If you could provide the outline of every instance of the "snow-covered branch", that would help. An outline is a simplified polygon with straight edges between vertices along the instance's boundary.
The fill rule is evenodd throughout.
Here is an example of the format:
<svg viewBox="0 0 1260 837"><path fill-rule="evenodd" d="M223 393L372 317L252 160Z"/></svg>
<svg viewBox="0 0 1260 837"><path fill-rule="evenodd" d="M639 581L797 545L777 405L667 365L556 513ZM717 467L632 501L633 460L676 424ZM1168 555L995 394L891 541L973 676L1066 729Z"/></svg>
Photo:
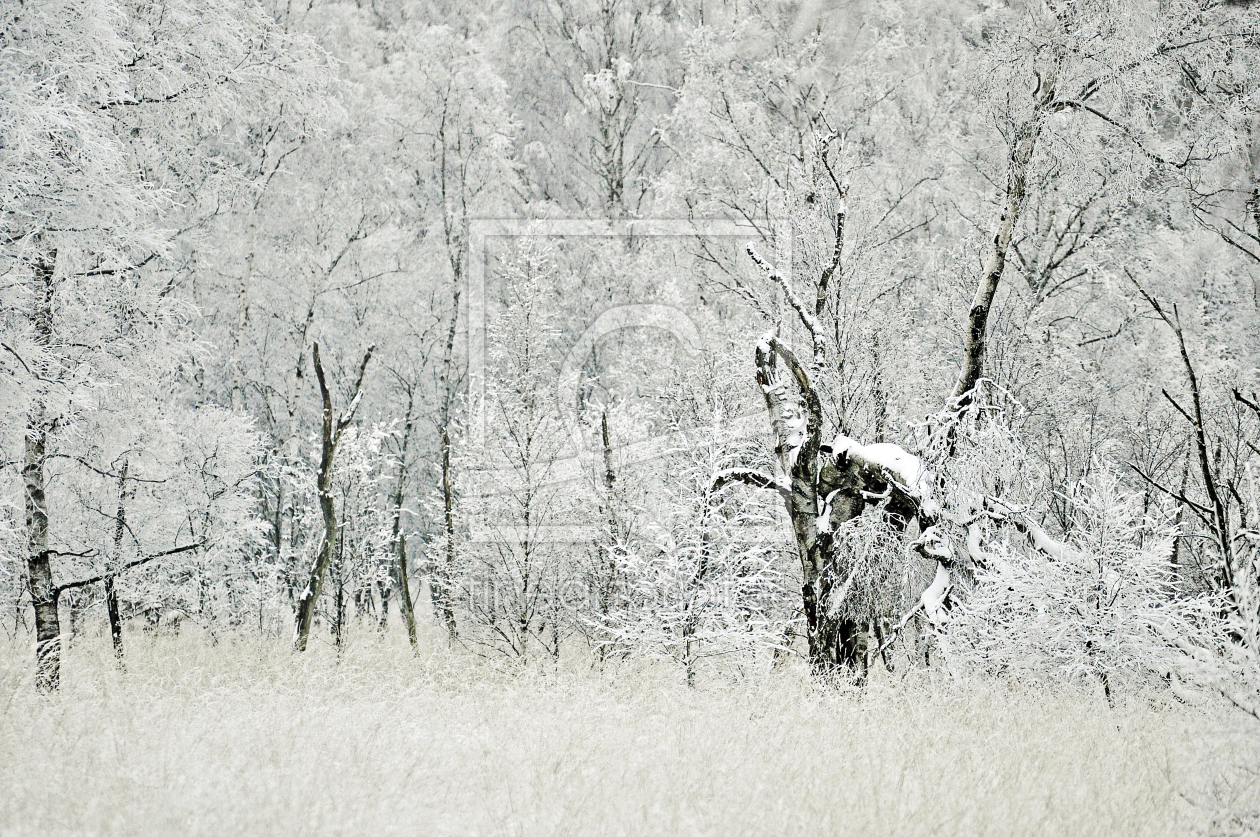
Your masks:
<svg viewBox="0 0 1260 837"><path fill-rule="evenodd" d="M808 309L785 275L758 253L750 241L746 248L748 254L755 264L763 270L770 280L782 287L788 301L810 334L813 346L813 365L815 370L821 370L825 361L825 334L815 313Z"/></svg>
<svg viewBox="0 0 1260 837"><path fill-rule="evenodd" d="M787 497L791 492L791 486L780 479L751 469L740 469L736 468L723 470L716 475L711 487L711 492L715 494L719 492L729 484L738 482L758 489L772 489Z"/></svg>
<svg viewBox="0 0 1260 837"><path fill-rule="evenodd" d="M984 500L987 514L996 520L1010 523L1027 536L1032 545L1047 556L1060 560L1064 558L1068 549L1066 545L1050 537L1039 524L1032 520L1027 513L1015 508L1000 500L991 497Z"/></svg>

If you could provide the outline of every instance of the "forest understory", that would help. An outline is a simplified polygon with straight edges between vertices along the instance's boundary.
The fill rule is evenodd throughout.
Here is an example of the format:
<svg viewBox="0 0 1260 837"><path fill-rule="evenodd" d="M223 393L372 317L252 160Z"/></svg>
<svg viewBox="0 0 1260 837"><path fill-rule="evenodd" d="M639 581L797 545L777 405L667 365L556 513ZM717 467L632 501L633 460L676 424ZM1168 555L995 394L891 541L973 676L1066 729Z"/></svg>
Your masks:
<svg viewBox="0 0 1260 837"><path fill-rule="evenodd" d="M67 673L58 699L39 696L30 686L29 637L0 643L0 834L89 835L201 834L658 835L850 835L1169 835L1253 833L1260 819L1259 756L1221 705L1186 706L1163 692L1129 694L1111 709L1100 689L1055 689L921 671L873 678L865 689L821 687L801 662L785 665L773 677L709 678L689 690L672 665L631 660L598 672L586 661L499 666L449 650L436 631L413 656L398 625L384 636L364 630L341 656L324 644L299 657L259 637L224 638L215 645L193 628L176 637L137 635L124 674L114 664L108 635L81 637L67 651Z"/></svg>

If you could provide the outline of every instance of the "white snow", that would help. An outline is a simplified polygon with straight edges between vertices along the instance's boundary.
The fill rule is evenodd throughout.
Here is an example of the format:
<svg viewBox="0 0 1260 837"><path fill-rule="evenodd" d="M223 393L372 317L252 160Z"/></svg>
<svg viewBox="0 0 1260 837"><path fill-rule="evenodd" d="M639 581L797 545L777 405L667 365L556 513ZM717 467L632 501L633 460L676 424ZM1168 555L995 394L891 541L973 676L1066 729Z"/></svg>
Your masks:
<svg viewBox="0 0 1260 837"><path fill-rule="evenodd" d="M981 539L981 528L979 524L973 521L967 528L967 536L966 547L973 563L980 566L987 566L992 563L993 557L983 550Z"/></svg>
<svg viewBox="0 0 1260 837"><path fill-rule="evenodd" d="M831 518L833 497L840 492L840 489L836 489L827 494L826 498L820 501L820 507L817 522L817 533L822 534L831 532Z"/></svg>
<svg viewBox="0 0 1260 837"><path fill-rule="evenodd" d="M1064 559L1065 548L1063 544L1050 537L1041 527L1026 516L1024 516L1022 521L1027 530L1029 537L1037 548L1051 557L1059 559Z"/></svg>
<svg viewBox="0 0 1260 837"><path fill-rule="evenodd" d="M807 417L802 411L790 409L785 407L782 413L782 418L786 436L785 443L788 448L788 460L787 467L789 471L793 468L805 441L808 421Z"/></svg>
<svg viewBox="0 0 1260 837"><path fill-rule="evenodd" d="M895 444L889 443L875 443L862 447L862 455L868 460L886 469L904 485L912 491L917 491L924 472L924 467L921 459Z"/></svg>
<svg viewBox="0 0 1260 837"><path fill-rule="evenodd" d="M938 561L935 577L931 585L921 594L921 601L928 619L934 624L938 625L944 622L945 616L943 604L950 587L950 580L949 573L942 564Z"/></svg>
<svg viewBox="0 0 1260 837"><path fill-rule="evenodd" d="M851 456L882 469L922 503L924 512L931 499L931 482L928 471L919 457L892 443L877 443L862 445L844 434L838 434L832 442L833 453L838 457L842 455ZM932 509L937 510L933 502Z"/></svg>
<svg viewBox="0 0 1260 837"><path fill-rule="evenodd" d="M916 542L923 545L923 550L925 554L944 560L953 560L953 551L952 540L947 532L942 531L939 526L933 525L924 530Z"/></svg>

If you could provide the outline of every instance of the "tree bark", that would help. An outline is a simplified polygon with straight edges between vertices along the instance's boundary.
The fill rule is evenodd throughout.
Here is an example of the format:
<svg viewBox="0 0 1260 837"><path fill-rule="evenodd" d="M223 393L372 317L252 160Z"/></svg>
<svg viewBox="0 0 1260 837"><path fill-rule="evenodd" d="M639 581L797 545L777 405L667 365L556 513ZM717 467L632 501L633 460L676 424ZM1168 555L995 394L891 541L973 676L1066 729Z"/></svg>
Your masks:
<svg viewBox="0 0 1260 837"><path fill-rule="evenodd" d="M314 351L315 368L323 406L321 428L321 460L317 483L318 500L324 525L323 541L312 568L307 585L299 597L297 624L296 649L303 652L306 648L317 602L328 570L332 563L337 539L337 524L332 486L336 443L331 396L325 381L324 372L316 343Z"/></svg>
<svg viewBox="0 0 1260 837"><path fill-rule="evenodd" d="M410 592L405 535L402 531L402 518L407 470L407 457L414 426L414 390L409 389L407 406L399 460L399 470L393 498L392 541L394 556L394 578L399 597L399 607L407 632L409 643L414 650L418 647L418 642L413 600ZM382 605L384 611L384 598Z"/></svg>
<svg viewBox="0 0 1260 837"><path fill-rule="evenodd" d="M1035 93L1033 112L1029 119L1016 128L1008 164L1007 179L1001 214L969 314L965 333L962 369L952 397L953 405L966 406L982 374L987 350L987 322L993 301L999 286L1014 232L1020 219L1027 196L1027 175L1044 120L1054 99L1056 67L1048 72Z"/></svg>
<svg viewBox="0 0 1260 837"><path fill-rule="evenodd" d="M621 536L619 523L613 499L616 479L613 458L612 446L606 407L601 413L601 434L603 453L604 470L603 479L607 506L605 510L609 527L610 537L615 545Z"/></svg>
<svg viewBox="0 0 1260 837"><path fill-rule="evenodd" d="M614 467L611 437L606 408L601 413L601 436L603 449L604 471L603 477L605 493L606 513L609 529L610 544L608 550L607 577L602 579L599 604L602 617L606 620L611 612L614 598L617 594L620 571L618 559L618 551L624 534L621 530L621 524L618 518L615 502L616 473ZM605 658L606 648L602 644L599 651L601 664Z"/></svg>
<svg viewBox="0 0 1260 837"><path fill-rule="evenodd" d="M347 607L345 594L344 559L344 529L338 528L338 541L335 564L331 569L335 584L333 631L334 643L339 657L344 650Z"/></svg>
<svg viewBox="0 0 1260 837"><path fill-rule="evenodd" d="M823 673L832 669L838 661L837 648L838 623L828 615L826 606L834 579L829 569L831 536L818 528L819 453L821 445L822 417L821 404L806 371L789 348L773 337L761 342L755 353L757 380L762 389L777 441L776 452L783 472L789 476L790 482L783 493L801 563L803 576L802 597L807 628L808 658L815 673ZM848 516L854 516L862 509L859 504ZM789 368L785 376L780 361Z"/></svg>
<svg viewBox="0 0 1260 837"><path fill-rule="evenodd" d="M451 261L454 278L452 311L443 351L441 380L445 388L439 417L445 549L444 563L435 573L438 583L430 589L448 634L449 641L454 642L458 634L452 598L456 555L455 501L452 465L452 452L451 425L455 395L454 368L454 348L458 325L462 276L460 258L452 254ZM448 230L448 247L453 235Z"/></svg>
<svg viewBox="0 0 1260 837"><path fill-rule="evenodd" d="M129 466L128 460L124 459L119 477L117 510L113 543L113 549L107 574L104 580L106 603L112 644L115 658L121 668L124 664L124 651L122 635L122 629L116 585L117 574L122 567L122 543L126 528L127 477Z"/></svg>
<svg viewBox="0 0 1260 837"><path fill-rule="evenodd" d="M48 415L42 382L36 382L35 394L28 412L24 452L23 473L26 518L28 583L34 607L37 639L35 685L41 692L53 692L59 687L61 647L61 633L58 610L58 591L53 582L49 542L49 521L46 490L47 443L55 422ZM51 348L53 331L52 312L56 250L50 250L40 256L34 267L34 298L33 321L35 344L45 353Z"/></svg>
<svg viewBox="0 0 1260 837"><path fill-rule="evenodd" d="M451 459L451 443L449 429L449 418L443 422L441 433L442 457L442 482L444 509L445 553L445 564L441 570L440 595L440 603L443 621L447 629L449 641L454 642L458 635L452 600L456 554L456 534L454 512L453 479Z"/></svg>
<svg viewBox="0 0 1260 837"><path fill-rule="evenodd" d="M333 490L335 456L338 443L345 429L350 425L362 395L362 385L365 372L375 347L369 347L361 364L353 396L345 415L339 419L334 419L331 393L328 386L317 343L313 347L313 360L322 402L321 460L317 483L319 503L324 526L324 540L313 564L307 585L299 596L295 643L295 649L300 652L306 649L317 603L328 571L334 559L338 538L338 527Z"/></svg>
<svg viewBox="0 0 1260 837"><path fill-rule="evenodd" d="M431 588L431 596L436 592L435 601L447 630L449 641L453 643L458 636L452 597L456 554L455 504L452 465L451 424L456 391L454 376L454 352L463 286L463 273L467 244L465 225L467 220L467 192L466 169L449 163L446 121L443 117L438 133L441 200L443 207L443 229L452 276L452 304L450 320L444 345L440 380L444 387L443 399L439 416L445 544L445 562L435 575L440 576L439 584ZM450 185L458 186L457 194L447 194ZM447 182L457 171L458 177L455 184Z"/></svg>

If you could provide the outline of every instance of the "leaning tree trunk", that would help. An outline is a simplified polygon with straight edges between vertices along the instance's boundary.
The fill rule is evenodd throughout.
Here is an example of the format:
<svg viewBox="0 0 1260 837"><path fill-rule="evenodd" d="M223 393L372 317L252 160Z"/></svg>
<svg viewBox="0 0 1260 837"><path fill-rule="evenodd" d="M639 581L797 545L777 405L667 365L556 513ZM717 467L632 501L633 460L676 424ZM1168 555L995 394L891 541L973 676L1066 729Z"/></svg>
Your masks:
<svg viewBox="0 0 1260 837"><path fill-rule="evenodd" d="M49 521L46 494L46 470L48 440L54 422L49 418L41 381L35 381L35 395L28 411L23 467L27 539L27 565L28 583L34 608L37 640L35 685L40 691L51 692L59 687L61 640L58 607L58 591L53 581L49 543ZM35 344L45 353L51 348L53 331L52 312L56 250L43 254L35 264L33 325Z"/></svg>
<svg viewBox="0 0 1260 837"><path fill-rule="evenodd" d="M1057 67L1051 67L1034 95L1034 108L1030 119L1016 127L1008 164L1005 192L1001 199L1002 212L987 255L984 269L969 312L965 334L962 369L952 397L955 406L965 406L982 374L987 348L987 323L991 307L1001 280L1012 239L1027 199L1027 174L1045 118L1050 113L1054 102Z"/></svg>

